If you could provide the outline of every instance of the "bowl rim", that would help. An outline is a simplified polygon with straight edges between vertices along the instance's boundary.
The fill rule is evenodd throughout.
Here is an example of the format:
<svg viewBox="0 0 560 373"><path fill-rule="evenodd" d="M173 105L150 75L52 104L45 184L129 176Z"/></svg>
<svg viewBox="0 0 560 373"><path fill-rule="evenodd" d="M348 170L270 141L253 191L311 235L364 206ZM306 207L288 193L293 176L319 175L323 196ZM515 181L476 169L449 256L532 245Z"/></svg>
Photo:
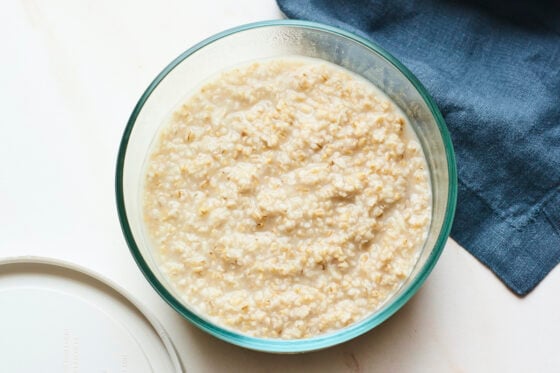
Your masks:
<svg viewBox="0 0 560 373"><path fill-rule="evenodd" d="M365 333L385 321L403 306L417 291L431 272L442 252L450 232L455 211L457 194L457 176L455 156L450 135L442 115L434 101L425 88L410 70L389 53L373 42L355 34L335 27L315 22L283 19L263 21L246 24L231 28L216 34L196 44L179 55L160 72L143 93L130 116L121 139L117 158L115 186L118 217L124 237L133 257L143 274L154 289L173 309L197 327L224 341L253 350L278 353L287 353L306 352L326 348L345 342ZM216 325L202 318L190 310L171 294L155 275L145 260L135 240L131 230L125 207L123 178L126 153L129 139L138 116L148 98L166 76L185 59L202 48L227 36L252 29L283 26L312 29L341 36L368 48L386 60L404 75L418 92L428 107L436 122L444 143L449 179L447 204L443 223L433 249L424 266L406 290L379 311L361 321L340 330L306 339L290 340L259 338L248 336Z"/></svg>

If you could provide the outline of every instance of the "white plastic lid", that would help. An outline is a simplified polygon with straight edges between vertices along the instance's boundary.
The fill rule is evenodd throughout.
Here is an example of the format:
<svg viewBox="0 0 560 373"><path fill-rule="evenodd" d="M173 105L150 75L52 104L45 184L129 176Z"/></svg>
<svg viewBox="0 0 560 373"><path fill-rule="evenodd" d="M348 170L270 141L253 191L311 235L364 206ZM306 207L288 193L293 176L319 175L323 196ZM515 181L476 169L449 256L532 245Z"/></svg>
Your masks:
<svg viewBox="0 0 560 373"><path fill-rule="evenodd" d="M0 261L0 372L135 372L183 372L180 361L170 339L160 324L132 299L105 279L77 266L49 259L25 257Z"/></svg>

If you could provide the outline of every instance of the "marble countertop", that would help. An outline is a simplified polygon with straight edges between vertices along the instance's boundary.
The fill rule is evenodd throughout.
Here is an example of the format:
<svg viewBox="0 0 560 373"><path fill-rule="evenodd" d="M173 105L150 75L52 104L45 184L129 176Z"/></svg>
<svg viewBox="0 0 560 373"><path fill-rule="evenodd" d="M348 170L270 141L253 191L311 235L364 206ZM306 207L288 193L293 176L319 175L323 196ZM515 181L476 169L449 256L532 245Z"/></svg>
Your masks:
<svg viewBox="0 0 560 373"><path fill-rule="evenodd" d="M121 233L116 211L114 192L114 174L117 149L126 121L142 92L161 69L189 46L223 29L250 22L282 17L273 0L210 0L206 1L172 0L154 1L4 0L0 6L0 32L2 43L2 68L0 72L0 106L4 115L0 125L0 256L37 255L62 259L88 267L120 284L156 314L171 336L188 372L275 372L294 371L317 372L531 372L560 371L560 356L557 339L560 334L560 268L556 268L535 291L525 298L518 298L504 287L494 275L451 239L434 271L418 294L396 315L374 330L348 343L322 351L297 355L275 355L250 351L225 343L198 330L180 317L158 297L136 267Z"/></svg>

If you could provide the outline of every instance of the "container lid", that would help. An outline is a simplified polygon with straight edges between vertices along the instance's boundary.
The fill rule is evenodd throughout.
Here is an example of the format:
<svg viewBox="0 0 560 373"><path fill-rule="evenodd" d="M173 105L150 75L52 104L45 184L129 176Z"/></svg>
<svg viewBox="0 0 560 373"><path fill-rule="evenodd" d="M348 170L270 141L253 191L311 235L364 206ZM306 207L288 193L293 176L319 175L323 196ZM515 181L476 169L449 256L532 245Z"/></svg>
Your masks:
<svg viewBox="0 0 560 373"><path fill-rule="evenodd" d="M71 264L51 259L31 257L0 260L0 371L9 372L183 372L180 361L168 335L159 323L134 300L113 284L88 270Z"/></svg>

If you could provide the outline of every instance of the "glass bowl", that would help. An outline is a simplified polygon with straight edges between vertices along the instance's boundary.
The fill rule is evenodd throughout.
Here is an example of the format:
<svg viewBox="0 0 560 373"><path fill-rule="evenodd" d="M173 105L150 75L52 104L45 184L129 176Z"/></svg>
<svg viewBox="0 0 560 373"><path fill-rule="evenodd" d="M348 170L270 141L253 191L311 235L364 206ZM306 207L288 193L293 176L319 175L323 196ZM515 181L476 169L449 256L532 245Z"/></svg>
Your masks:
<svg viewBox="0 0 560 373"><path fill-rule="evenodd" d="M391 55L371 42L345 31L321 24L294 20L278 20L261 22L240 26L209 38L186 51L168 65L149 86L134 109L124 132L118 155L116 175L116 192L118 212L123 232L131 252L144 275L161 297L186 319L208 333L233 344L256 350L283 353L303 352L329 347L351 339L370 330L384 321L404 305L417 291L433 268L443 249L449 234L455 209L457 188L455 159L451 141L443 118L431 97L413 74ZM141 211L141 199L144 164L154 138L174 108L185 99L188 94L204 80L222 70L249 61L288 55L295 55L318 58L341 66L368 79L388 95L406 114L421 143L429 166L432 194L432 218L427 239L414 269L400 289L373 314L361 321L337 331L307 339L293 340L254 338L216 325L189 309L172 290L159 270L143 231Z"/></svg>

